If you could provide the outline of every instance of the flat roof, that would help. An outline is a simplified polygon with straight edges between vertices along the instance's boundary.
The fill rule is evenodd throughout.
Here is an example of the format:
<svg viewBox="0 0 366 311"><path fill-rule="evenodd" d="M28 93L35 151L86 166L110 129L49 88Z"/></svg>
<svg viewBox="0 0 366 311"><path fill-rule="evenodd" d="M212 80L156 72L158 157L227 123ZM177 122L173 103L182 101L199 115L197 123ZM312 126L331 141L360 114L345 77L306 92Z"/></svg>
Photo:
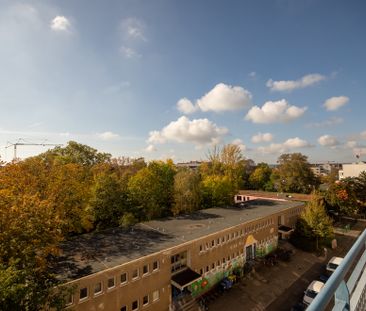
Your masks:
<svg viewBox="0 0 366 311"><path fill-rule="evenodd" d="M76 236L62 243L60 255L50 259L51 270L62 280L72 280L108 269L157 252L221 231L240 224L265 217L288 208L304 205L300 202L288 201L274 201L261 199L247 202L245 208L212 208L198 211L191 214L139 223L130 229L115 228Z"/></svg>

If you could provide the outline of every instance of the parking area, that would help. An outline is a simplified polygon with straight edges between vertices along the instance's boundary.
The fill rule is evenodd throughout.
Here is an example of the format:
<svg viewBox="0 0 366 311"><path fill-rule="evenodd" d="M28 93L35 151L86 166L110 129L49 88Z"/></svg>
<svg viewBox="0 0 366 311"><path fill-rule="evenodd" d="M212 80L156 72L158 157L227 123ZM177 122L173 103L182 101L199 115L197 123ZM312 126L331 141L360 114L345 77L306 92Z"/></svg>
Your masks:
<svg viewBox="0 0 366 311"><path fill-rule="evenodd" d="M329 259L334 256L344 257L347 252L355 240L354 233L359 232L365 227L364 223L354 225L352 234L347 235L347 231L335 235L339 246L334 250L328 250L326 256L323 253L320 257L313 253L308 253L294 248L288 242L281 245L287 248L291 248L293 251L290 261L279 261L273 266L258 264L253 272L241 280L233 287L222 295L209 302L208 307L209 311L236 310L250 310L257 311L264 310L275 311L290 310L297 302L301 301L305 290L312 281L318 279L320 275L324 273L325 266Z"/></svg>

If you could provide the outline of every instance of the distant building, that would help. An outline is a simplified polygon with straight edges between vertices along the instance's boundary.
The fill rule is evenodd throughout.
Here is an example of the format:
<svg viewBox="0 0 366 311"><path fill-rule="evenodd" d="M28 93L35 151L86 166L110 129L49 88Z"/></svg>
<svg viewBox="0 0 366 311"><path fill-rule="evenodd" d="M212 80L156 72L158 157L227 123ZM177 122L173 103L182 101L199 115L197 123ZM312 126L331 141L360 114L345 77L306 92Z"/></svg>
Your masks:
<svg viewBox="0 0 366 311"><path fill-rule="evenodd" d="M157 311L180 310L188 310L187 306L196 303L196 299L211 289L225 278L229 278L239 271L243 271L244 264L258 257L262 257L275 249L280 238L286 238L289 232L293 230L297 219L304 207L303 202L254 199L252 196L243 208L212 208L177 217L140 223L129 230L118 228L77 236L63 244L61 253L54 264L53 271L62 280L75 287L75 291L68 299L68 308L78 311L101 310L133 311L140 310Z"/></svg>
<svg viewBox="0 0 366 311"><path fill-rule="evenodd" d="M357 177L359 176L361 172L366 172L366 163L361 161L360 162L349 164L343 164L343 169L341 170L339 170L339 178L340 180L345 178L352 177Z"/></svg>
<svg viewBox="0 0 366 311"><path fill-rule="evenodd" d="M181 162L176 164L176 167L181 168L198 169L198 167L203 163L199 161L190 161L188 162Z"/></svg>
<svg viewBox="0 0 366 311"><path fill-rule="evenodd" d="M310 168L314 174L314 175L319 177L322 176L327 176L333 173L337 174L340 169L342 168L342 164L333 162L325 162L323 163L314 163L310 165Z"/></svg>

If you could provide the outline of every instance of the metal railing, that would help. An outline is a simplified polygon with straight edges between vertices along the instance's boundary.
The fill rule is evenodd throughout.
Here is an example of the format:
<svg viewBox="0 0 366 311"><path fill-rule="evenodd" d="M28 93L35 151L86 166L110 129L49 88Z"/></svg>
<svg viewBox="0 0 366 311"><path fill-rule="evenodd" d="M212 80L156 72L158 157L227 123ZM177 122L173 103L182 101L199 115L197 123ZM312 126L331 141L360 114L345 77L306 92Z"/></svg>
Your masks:
<svg viewBox="0 0 366 311"><path fill-rule="evenodd" d="M364 271L366 260L366 252L365 248L366 244L366 230L361 234L358 238L341 263L333 273L326 283L326 284L307 309L307 311L322 311L327 307L333 297L334 297L334 304L333 311L351 311L366 310L366 271ZM348 281L345 280L346 276L352 271ZM356 265L356 267L354 262L359 259Z"/></svg>

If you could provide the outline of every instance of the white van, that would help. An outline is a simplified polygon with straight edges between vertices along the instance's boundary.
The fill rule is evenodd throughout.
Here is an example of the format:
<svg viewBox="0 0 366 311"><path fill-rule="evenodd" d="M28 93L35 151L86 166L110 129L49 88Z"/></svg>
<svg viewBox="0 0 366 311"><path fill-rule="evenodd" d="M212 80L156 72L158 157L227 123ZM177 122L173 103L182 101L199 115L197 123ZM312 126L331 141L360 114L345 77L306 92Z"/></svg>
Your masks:
<svg viewBox="0 0 366 311"><path fill-rule="evenodd" d="M342 261L344 259L341 257L332 257L329 261L326 267L326 270L328 274L332 274L336 269Z"/></svg>
<svg viewBox="0 0 366 311"><path fill-rule="evenodd" d="M323 282L317 281L313 281L308 287L304 293L303 302L307 306L311 304L311 303L324 286L325 285Z"/></svg>

